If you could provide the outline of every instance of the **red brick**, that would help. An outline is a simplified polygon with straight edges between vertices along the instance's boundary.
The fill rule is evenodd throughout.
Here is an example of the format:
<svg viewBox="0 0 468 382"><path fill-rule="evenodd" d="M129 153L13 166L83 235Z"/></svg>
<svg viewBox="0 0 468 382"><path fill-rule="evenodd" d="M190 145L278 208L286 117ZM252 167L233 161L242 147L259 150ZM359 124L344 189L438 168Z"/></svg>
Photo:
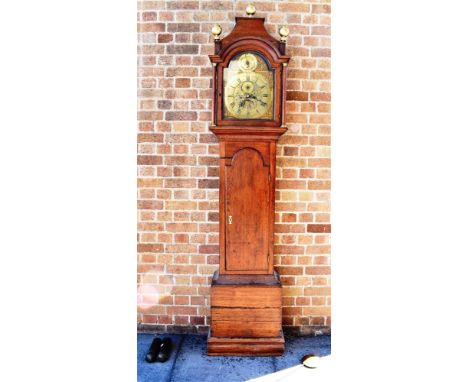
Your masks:
<svg viewBox="0 0 468 382"><path fill-rule="evenodd" d="M308 101L309 99L309 94L308 92L300 91L287 91L286 94L286 98L287 100L296 101Z"/></svg>
<svg viewBox="0 0 468 382"><path fill-rule="evenodd" d="M219 168L217 167L210 167L208 168L208 172L207 176L210 177L219 177Z"/></svg>
<svg viewBox="0 0 468 382"><path fill-rule="evenodd" d="M189 296L175 296L174 299L174 303L177 305L188 305L189 303Z"/></svg>
<svg viewBox="0 0 468 382"><path fill-rule="evenodd" d="M315 170L313 169L300 169L300 170L299 174L300 178L314 178L315 176Z"/></svg>
<svg viewBox="0 0 468 382"><path fill-rule="evenodd" d="M295 189L293 190L301 189L305 189L306 187L306 182L302 180L277 180L276 184L276 188L279 189Z"/></svg>
<svg viewBox="0 0 468 382"><path fill-rule="evenodd" d="M292 213L283 213L281 217L281 221L284 222L296 222L297 217L296 214Z"/></svg>
<svg viewBox="0 0 468 382"><path fill-rule="evenodd" d="M163 203L162 201L146 200L142 200L138 201L138 209L150 209L152 210L156 209L158 210L162 209L162 205Z"/></svg>
<svg viewBox="0 0 468 382"><path fill-rule="evenodd" d="M160 33L162 34L158 34L158 43L165 43L172 42L173 40L173 35L171 34L164 34Z"/></svg>
<svg viewBox="0 0 468 382"><path fill-rule="evenodd" d="M297 178L298 176L298 170L296 169L283 169L282 172L282 177L285 178Z"/></svg>
<svg viewBox="0 0 468 382"><path fill-rule="evenodd" d="M147 324L156 324L158 321L158 316L154 315L150 315L145 314L143 317L142 323Z"/></svg>
<svg viewBox="0 0 468 382"><path fill-rule="evenodd" d="M285 147L283 148L284 152L284 155L287 156L297 156L299 152L299 148L297 147Z"/></svg>
<svg viewBox="0 0 468 382"><path fill-rule="evenodd" d="M331 99L331 97L330 93L326 93L314 92L312 93L311 94L311 101L328 101L328 103Z"/></svg>
<svg viewBox="0 0 468 382"><path fill-rule="evenodd" d="M181 66L183 67L175 67L167 68L166 72L166 76L171 77L193 77L197 76L198 72L197 68L191 67L185 67Z"/></svg>
<svg viewBox="0 0 468 382"><path fill-rule="evenodd" d="M328 266L313 266L309 267L305 267L305 273L309 275L329 275L330 273L330 267Z"/></svg>
<svg viewBox="0 0 468 382"><path fill-rule="evenodd" d="M166 179L165 182L165 187L174 188L191 188L195 187L196 181L195 179Z"/></svg>
<svg viewBox="0 0 468 382"><path fill-rule="evenodd" d="M139 112L138 115L138 120L161 120L163 115L161 112Z"/></svg>
<svg viewBox="0 0 468 382"><path fill-rule="evenodd" d="M330 181L309 181L308 184L308 189L319 190L329 190L330 188Z"/></svg>
<svg viewBox="0 0 468 382"><path fill-rule="evenodd" d="M166 2L167 5L167 9L177 10L178 9L199 9L199 1L187 1L178 0L174 1L170 1Z"/></svg>
<svg viewBox="0 0 468 382"><path fill-rule="evenodd" d="M173 21L174 19L174 12L170 12L160 11L159 13L159 17L160 21Z"/></svg>
<svg viewBox="0 0 468 382"><path fill-rule="evenodd" d="M307 287L309 288L305 288L304 292L306 296L326 296L330 295L331 291L331 288L327 287Z"/></svg>
<svg viewBox="0 0 468 382"><path fill-rule="evenodd" d="M139 122L139 130L142 131L152 131L153 129L153 122Z"/></svg>
<svg viewBox="0 0 468 382"><path fill-rule="evenodd" d="M304 307L304 314L311 315L329 315L330 313L330 307Z"/></svg>
<svg viewBox="0 0 468 382"><path fill-rule="evenodd" d="M324 4L312 4L312 13L329 13L331 12L331 8L330 5Z"/></svg>
<svg viewBox="0 0 468 382"><path fill-rule="evenodd" d="M168 111L167 113L166 111L166 120L170 121L179 120L192 121L197 119L197 113L195 112L184 112L180 111L176 112L172 112Z"/></svg>
<svg viewBox="0 0 468 382"><path fill-rule="evenodd" d="M142 16L143 21L153 21L157 19L157 13L155 12L144 12L143 11Z"/></svg>
<svg viewBox="0 0 468 382"><path fill-rule="evenodd" d="M318 112L321 113L329 113L331 111L331 107L330 103L319 103L318 106Z"/></svg>
<svg viewBox="0 0 468 382"><path fill-rule="evenodd" d="M196 163L196 158L195 158L191 156L168 156L166 157L165 158L165 164L168 165L195 165ZM185 170L180 168L175 168L174 171L174 175L177 176L183 176L182 170ZM188 168L185 176L188 176Z"/></svg>
<svg viewBox="0 0 468 382"><path fill-rule="evenodd" d="M205 297L203 296L191 296L190 299L191 302L189 303L192 305L204 305L205 303Z"/></svg>
<svg viewBox="0 0 468 382"><path fill-rule="evenodd" d="M188 243L189 241L189 236L186 234L175 234L174 237L174 241L177 243Z"/></svg>
<svg viewBox="0 0 468 382"><path fill-rule="evenodd" d="M308 165L311 167L324 167L329 168L331 165L331 163L330 159L326 158L310 158L308 161Z"/></svg>
<svg viewBox="0 0 468 382"><path fill-rule="evenodd" d="M288 78L292 78L292 79L296 78L303 79L307 79L309 76L309 71L304 69L290 69L288 72Z"/></svg>
<svg viewBox="0 0 468 382"><path fill-rule="evenodd" d="M219 164L219 159L216 157L210 157L200 156L198 159L198 163L199 165L216 166Z"/></svg>
<svg viewBox="0 0 468 382"><path fill-rule="evenodd" d="M198 188L203 189L205 188L218 189L219 185L219 180L217 179L201 179L199 180L198 181Z"/></svg>
<svg viewBox="0 0 468 382"><path fill-rule="evenodd" d="M137 249L137 251L141 253L142 252L161 253L163 250L163 245L161 244L138 244Z"/></svg>
<svg viewBox="0 0 468 382"><path fill-rule="evenodd" d="M233 8L233 2L231 1L204 1L202 4L202 9L207 10L232 10ZM262 8L262 10L266 10L264 9Z"/></svg>
<svg viewBox="0 0 468 382"><path fill-rule="evenodd" d="M189 45L183 44L185 45L168 45L167 48L167 53L170 54L198 54L199 50L199 46L197 45Z"/></svg>
<svg viewBox="0 0 468 382"><path fill-rule="evenodd" d="M196 208L197 204L196 202L190 201L166 201L164 205L165 209L168 210L191 210Z"/></svg>
<svg viewBox="0 0 468 382"><path fill-rule="evenodd" d="M296 235L282 235L281 242L284 244L292 244L296 243Z"/></svg>
<svg viewBox="0 0 468 382"><path fill-rule="evenodd" d="M330 233L331 231L331 225L329 224L308 224L307 227L307 232L318 233Z"/></svg>
<svg viewBox="0 0 468 382"><path fill-rule="evenodd" d="M163 134L156 133L154 134L146 134L141 133L143 134L138 134L138 138L137 139L138 143L149 142L163 142L163 138L164 138Z"/></svg>
<svg viewBox="0 0 468 382"><path fill-rule="evenodd" d="M310 73L311 75L310 79L330 79L331 77L331 73L328 71L323 71L315 70Z"/></svg>
<svg viewBox="0 0 468 382"><path fill-rule="evenodd" d="M295 285L295 277L291 276L281 276L281 281L283 285Z"/></svg>
<svg viewBox="0 0 468 382"><path fill-rule="evenodd" d="M308 137L304 136L287 135L283 135L281 138L281 144L286 145L307 145L308 143Z"/></svg>
<svg viewBox="0 0 468 382"><path fill-rule="evenodd" d="M279 11L282 12L292 13L296 12L305 13L309 13L310 11L310 5L306 3L297 3L285 2L283 3L279 3L278 8Z"/></svg>
<svg viewBox="0 0 468 382"><path fill-rule="evenodd" d="M305 231L305 225L301 224L289 224L291 223L285 224L280 224L276 223L274 228L276 233L304 233Z"/></svg>
<svg viewBox="0 0 468 382"><path fill-rule="evenodd" d="M190 324L195 325L204 325L205 323L205 317L201 316L191 316L190 319Z"/></svg>
<svg viewBox="0 0 468 382"><path fill-rule="evenodd" d="M138 230L143 231L159 231L163 229L163 224L158 222L159 223L150 223L147 222L143 223L138 223Z"/></svg>
<svg viewBox="0 0 468 382"><path fill-rule="evenodd" d="M315 245L313 246L308 246L306 250L306 253L309 254L329 254L330 252L330 246L328 245Z"/></svg>
<svg viewBox="0 0 468 382"><path fill-rule="evenodd" d="M295 303L295 304L300 306L309 305L311 299L308 297L297 297Z"/></svg>
<svg viewBox="0 0 468 382"><path fill-rule="evenodd" d="M196 266L192 265L168 265L167 268L168 273L173 274L191 274L196 273Z"/></svg>
<svg viewBox="0 0 468 382"><path fill-rule="evenodd" d="M274 253L277 254L303 254L304 252L304 247L302 246L282 245L278 245L274 247Z"/></svg>
<svg viewBox="0 0 468 382"><path fill-rule="evenodd" d="M144 88L152 88L156 87L156 80L153 78L146 78L141 81L141 86Z"/></svg>
<svg viewBox="0 0 468 382"><path fill-rule="evenodd" d="M151 155L138 155L137 159L137 163L140 165L158 165L162 164L162 158L161 156Z"/></svg>
<svg viewBox="0 0 468 382"><path fill-rule="evenodd" d="M191 34L187 33L180 33L176 34L175 42L178 43L190 43L191 41ZM188 65L190 62L190 57L183 57L186 58L188 62L183 65ZM180 58L179 56L178 58Z"/></svg>
<svg viewBox="0 0 468 382"><path fill-rule="evenodd" d="M172 232L179 232L183 233L188 232L196 232L198 231L198 227L196 223L168 223L166 226L167 231Z"/></svg>
<svg viewBox="0 0 468 382"><path fill-rule="evenodd" d="M328 136L316 136L314 137L310 137L310 144L313 145L321 145L330 146L331 142L331 138Z"/></svg>
<svg viewBox="0 0 468 382"><path fill-rule="evenodd" d="M304 269L303 267L285 266L279 266L275 267L282 276L282 274L291 275L301 275L304 273Z"/></svg>
<svg viewBox="0 0 468 382"><path fill-rule="evenodd" d="M199 247L199 253L204 254L215 254L219 253L219 246L217 245L203 245Z"/></svg>
<svg viewBox="0 0 468 382"><path fill-rule="evenodd" d="M176 78L176 80L175 84L177 88L186 88L190 87L190 78Z"/></svg>
<svg viewBox="0 0 468 382"><path fill-rule="evenodd" d="M175 306L171 307L168 307L167 309L167 313L171 315L193 315L197 313L197 309L195 307L185 306Z"/></svg>
<svg viewBox="0 0 468 382"><path fill-rule="evenodd" d="M217 255L215 256L207 256L207 264L219 264L219 256Z"/></svg>
<svg viewBox="0 0 468 382"><path fill-rule="evenodd" d="M165 24L163 23L139 23L137 27L138 32L144 33L145 32L164 32L165 30Z"/></svg>
<svg viewBox="0 0 468 382"><path fill-rule="evenodd" d="M294 211L303 210L306 208L306 204L303 202L276 202L276 210L279 211L289 211L293 210Z"/></svg>
<svg viewBox="0 0 468 382"><path fill-rule="evenodd" d="M180 325L182 325L187 326L189 322L189 317L187 316L182 316L178 315L174 317L174 320L175 324Z"/></svg>
<svg viewBox="0 0 468 382"><path fill-rule="evenodd" d="M316 26L312 27L312 34L315 35L330 35L330 30L331 28L327 26ZM312 55L313 56L314 56L313 52Z"/></svg>
<svg viewBox="0 0 468 382"><path fill-rule="evenodd" d="M169 167L158 167L157 170L157 176L160 177L169 177L173 175L173 169ZM171 194L169 192L169 198Z"/></svg>

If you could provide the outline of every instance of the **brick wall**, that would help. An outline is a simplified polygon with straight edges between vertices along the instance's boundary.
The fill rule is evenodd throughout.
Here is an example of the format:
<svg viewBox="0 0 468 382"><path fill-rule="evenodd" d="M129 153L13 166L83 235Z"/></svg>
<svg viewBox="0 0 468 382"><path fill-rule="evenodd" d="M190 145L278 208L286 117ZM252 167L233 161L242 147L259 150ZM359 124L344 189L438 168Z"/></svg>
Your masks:
<svg viewBox="0 0 468 382"><path fill-rule="evenodd" d="M211 68L207 55L214 53L210 29L215 22L223 27L222 38L233 29L235 16L243 16L248 1L200 1L142 1L138 3L138 250L138 322L141 328L170 331L194 331L206 333L209 326L209 293L211 277L219 263L218 228L218 145L214 135L208 130L211 117ZM267 30L278 39L278 26L287 24L291 32L287 44L287 54L291 55L287 88L287 123L289 130L278 143L275 230L275 264L283 282L283 323L285 330L303 333L328 332L330 327L330 35L330 1L278 1L256 1L257 17L264 17Z"/></svg>

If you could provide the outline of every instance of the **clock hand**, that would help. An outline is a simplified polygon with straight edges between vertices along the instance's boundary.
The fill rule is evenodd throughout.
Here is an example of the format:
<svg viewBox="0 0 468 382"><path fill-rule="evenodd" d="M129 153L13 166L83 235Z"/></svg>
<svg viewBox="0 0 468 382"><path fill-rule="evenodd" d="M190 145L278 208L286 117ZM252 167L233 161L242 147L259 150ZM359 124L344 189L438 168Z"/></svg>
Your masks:
<svg viewBox="0 0 468 382"><path fill-rule="evenodd" d="M266 106L268 104L265 102L253 95L249 96L252 98L253 98L262 104L262 106Z"/></svg>
<svg viewBox="0 0 468 382"><path fill-rule="evenodd" d="M240 108L244 106L246 98L241 95L237 95L236 98L236 102L238 103L239 107Z"/></svg>

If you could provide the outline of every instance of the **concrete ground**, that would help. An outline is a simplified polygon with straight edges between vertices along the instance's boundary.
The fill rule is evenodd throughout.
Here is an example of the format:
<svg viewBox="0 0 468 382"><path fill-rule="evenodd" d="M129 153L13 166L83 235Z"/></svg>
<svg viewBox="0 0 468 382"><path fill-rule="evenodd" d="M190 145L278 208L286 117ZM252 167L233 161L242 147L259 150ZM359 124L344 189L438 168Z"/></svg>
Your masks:
<svg viewBox="0 0 468 382"><path fill-rule="evenodd" d="M278 357L215 357L206 355L206 336L192 335L177 335L173 334L157 335L161 338L171 337L173 341L173 347L170 359L165 363L145 363L145 356L155 334L138 333L138 361L137 366L138 382L182 382L189 381L212 382L228 382L247 381L255 378L259 380L280 380L276 378L268 378L273 374L281 376L281 381L296 380L292 374L313 372L315 369L307 369L302 366L298 366L303 355L312 353L321 356L330 355L330 336L319 336L297 337L285 336L285 355ZM290 378L282 376L289 374Z"/></svg>

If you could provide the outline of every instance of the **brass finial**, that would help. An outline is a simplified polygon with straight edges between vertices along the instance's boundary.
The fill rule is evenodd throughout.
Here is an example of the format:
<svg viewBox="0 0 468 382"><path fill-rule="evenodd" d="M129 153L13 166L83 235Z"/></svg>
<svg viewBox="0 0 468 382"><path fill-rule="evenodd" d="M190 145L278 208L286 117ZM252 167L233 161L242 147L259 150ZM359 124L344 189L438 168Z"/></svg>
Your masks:
<svg viewBox="0 0 468 382"><path fill-rule="evenodd" d="M252 4L254 3L250 3L250 5L249 3L246 9L246 14L250 17L251 17L256 13L256 9L254 5Z"/></svg>
<svg viewBox="0 0 468 382"><path fill-rule="evenodd" d="M220 25L218 24L216 24L212 27L211 32L212 34L215 41L216 41L220 39L220 37L219 37L222 32L222 29Z"/></svg>
<svg viewBox="0 0 468 382"><path fill-rule="evenodd" d="M280 27L279 32L280 36L281 36L280 40L285 43L289 34L289 28L286 26L284 25Z"/></svg>

